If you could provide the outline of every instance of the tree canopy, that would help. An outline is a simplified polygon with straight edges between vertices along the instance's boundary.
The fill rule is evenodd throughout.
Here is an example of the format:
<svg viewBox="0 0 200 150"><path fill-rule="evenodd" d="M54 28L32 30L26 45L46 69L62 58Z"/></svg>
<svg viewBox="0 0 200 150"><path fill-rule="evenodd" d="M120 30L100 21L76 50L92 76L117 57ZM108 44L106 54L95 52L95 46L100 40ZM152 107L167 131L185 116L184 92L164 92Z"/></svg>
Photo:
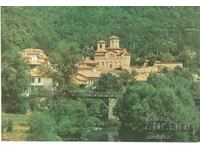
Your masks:
<svg viewBox="0 0 200 150"><path fill-rule="evenodd" d="M7 50L11 50L14 46L19 51L24 48L39 48L48 51L59 52L57 51L58 45L61 49L64 42L65 44L76 43L76 48L80 48L81 50L80 54L84 56L87 55L91 55L92 51L91 47L96 47L96 42L100 39L105 39L114 34L120 37L122 47L127 48L131 55L137 54L138 57L148 58L153 53L159 56L163 53L167 53L167 58L169 58L169 52L173 56L184 55L185 50L190 50L194 53L199 54L200 46L199 40L200 36L200 20L199 7L2 7L2 51ZM9 45L13 46L12 48L6 49Z"/></svg>
<svg viewBox="0 0 200 150"><path fill-rule="evenodd" d="M198 127L200 122L199 113L200 113L197 106L195 106L194 95L194 91L198 92L200 89L195 86L197 88L191 88L196 84L200 85L198 81L196 83L192 80L188 79L188 76L184 74L185 70L179 70L180 75L176 75L176 70L172 72L157 74L152 74L149 78L147 82L141 82L135 83L127 88L125 93L119 100L116 107L116 113L121 123L120 132L120 136L121 140L128 141L198 141L200 137L199 136L199 129Z"/></svg>

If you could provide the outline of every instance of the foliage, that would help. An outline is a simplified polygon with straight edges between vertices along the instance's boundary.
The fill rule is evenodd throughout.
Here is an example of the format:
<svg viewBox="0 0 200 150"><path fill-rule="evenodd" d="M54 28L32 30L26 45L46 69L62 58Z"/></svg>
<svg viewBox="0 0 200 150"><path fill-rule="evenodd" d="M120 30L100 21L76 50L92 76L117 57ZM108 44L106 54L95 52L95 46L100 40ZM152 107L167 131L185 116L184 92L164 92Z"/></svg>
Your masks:
<svg viewBox="0 0 200 150"><path fill-rule="evenodd" d="M101 123L99 119L92 114L87 110L87 106L83 103L79 101L71 100L64 98L54 102L48 111L44 111L36 113L33 114L30 119L29 122L28 140L45 141L53 140L54 141L60 140L67 141L80 141L87 140L87 136L88 132L95 130L95 128L101 125Z"/></svg>
<svg viewBox="0 0 200 150"><path fill-rule="evenodd" d="M91 55L93 52L91 47L95 46L98 39L106 38L113 34L118 35L121 39L121 46L127 48L131 55L137 54L138 57L146 58L150 53L158 56L158 55L169 52L174 56L179 55L186 47L198 52L200 47L199 39L200 35L199 28L200 24L199 17L199 7L2 7L2 49L5 50L8 45L12 45L19 50L29 47L40 48L49 51L57 52L57 47L62 43L78 43L81 50L80 53L82 56Z"/></svg>
<svg viewBox="0 0 200 150"><path fill-rule="evenodd" d="M164 73L158 75L154 74L151 75L146 83L142 82L137 83L129 86L126 91L122 98L118 102L116 108L116 113L121 123L120 130L120 136L121 140L128 141L188 141L199 141L198 132L198 128L200 121L199 117L199 113L200 113L195 105L193 98L192 87L194 83L193 80L188 80L187 76L181 75L175 75L176 71L164 74ZM173 123L179 125L186 125L190 124L195 126L195 128L180 129L180 128L173 129L159 128L164 123L169 125ZM149 138L158 136L162 136L159 138ZM184 71L180 72L182 75Z"/></svg>
<svg viewBox="0 0 200 150"><path fill-rule="evenodd" d="M78 101L70 100L63 99L56 103L55 104L50 110L51 113L54 117L56 121L57 126L56 131L58 136L62 138L62 140L67 141L74 141L87 140L87 138L86 133L90 131L90 130L94 130L95 126L99 126L98 125L100 122L101 121L97 118L93 116L92 116L88 113L86 105L83 103Z"/></svg>
<svg viewBox="0 0 200 150"><path fill-rule="evenodd" d="M58 84L57 89L58 87L58 91L63 92L63 90L69 89L71 85L70 82L73 74L75 73L76 69L75 65L79 60L80 62L80 49L78 43L74 42L66 44L66 43L62 41L63 42L58 43L57 48L56 46L56 51L50 53L50 57L52 64L55 69L55 70L52 74L53 80Z"/></svg>
<svg viewBox="0 0 200 150"><path fill-rule="evenodd" d="M13 124L12 120L8 120L7 125L7 132L12 132L13 128Z"/></svg>
<svg viewBox="0 0 200 150"><path fill-rule="evenodd" d="M26 67L22 60L19 56L16 51L13 50L8 53L3 53L2 56L2 80L2 105L6 106L2 108L4 108L3 111L8 112L17 113L24 112L24 110L19 110L22 108L15 106L20 103L23 105L25 103L21 96L21 92L22 93L24 88L28 85L29 81L29 75L26 69Z"/></svg>
<svg viewBox="0 0 200 150"><path fill-rule="evenodd" d="M174 58L172 54L168 52L161 54L160 59L162 60L160 61L166 62L170 62L174 61Z"/></svg>
<svg viewBox="0 0 200 150"><path fill-rule="evenodd" d="M2 135L1 139L4 141L22 141L27 140L26 137L26 132L28 128L27 125L27 120L29 117L29 115L27 114L12 114L2 113L1 117L2 121L1 123L2 127L2 132L1 136ZM8 127L8 123L9 119L11 122L12 132L6 132Z"/></svg>
<svg viewBox="0 0 200 150"><path fill-rule="evenodd" d="M32 115L29 120L28 124L29 124L28 136L28 140L35 141L53 141L60 140L60 138L56 135L56 131L55 129L56 123L53 117L47 112L43 112L41 113L36 113L32 114Z"/></svg>
<svg viewBox="0 0 200 150"><path fill-rule="evenodd" d="M20 97L23 90L29 83L29 75L27 71L27 67L19 56L19 51L25 48L40 48L49 54L52 64L55 69L51 74L58 87L57 100L59 100L61 95L67 92L71 88L75 87L70 82L71 77L76 70L75 64L79 61L81 56L92 56L97 40L106 38L113 34L120 37L120 46L126 48L132 57L131 63L140 66L144 64L146 59L149 59L149 65L153 64L156 58L160 58L164 61L169 61L176 60L184 62L184 66L198 69L200 65L200 31L199 33L200 20L199 7L2 7L1 11L2 15L2 35L1 39L2 51L2 98L3 112L22 113L26 113L26 101ZM144 139L146 133L142 129L145 124L144 117L151 118L152 116L161 117L168 117L172 121L184 122L191 121L193 124L198 122L196 109L192 98L199 93L200 85L192 81L192 75L190 71L178 68L173 72L164 71L157 75L151 74L147 83L129 84L125 79L130 77L125 73L123 73L117 77L110 74L104 74L96 84L96 90L102 92L117 92L122 89L122 85L129 87L117 106L117 111L121 124L120 133L126 133L121 137L127 140L133 139L137 140ZM75 102L67 99L63 106L56 104L56 108L52 109L50 113L37 113L33 115L33 122L30 121L30 127L29 138L35 140L77 140L86 140L85 131L100 125L97 115L101 114L99 107L89 103ZM176 139L187 140L190 138L194 140L189 133L179 133L175 132L172 134ZM89 112L85 109L89 106ZM67 132L63 135L62 130ZM56 124L59 128L54 128ZM137 128L132 129L133 125Z"/></svg>
<svg viewBox="0 0 200 150"><path fill-rule="evenodd" d="M9 120L2 120L2 124L1 122L2 128L2 134L6 129L6 132L12 132L13 130L13 122L10 118Z"/></svg>
<svg viewBox="0 0 200 150"><path fill-rule="evenodd" d="M104 73L100 75L102 76L97 80L96 84L95 82L96 91L101 92L116 92L120 90L121 89L121 85L118 79L115 75L113 75L110 73Z"/></svg>
<svg viewBox="0 0 200 150"><path fill-rule="evenodd" d="M136 72L135 71L129 72L126 70L122 71L121 71L117 74L120 84L121 82L121 86L127 87L129 84L130 83L134 82L135 80Z"/></svg>

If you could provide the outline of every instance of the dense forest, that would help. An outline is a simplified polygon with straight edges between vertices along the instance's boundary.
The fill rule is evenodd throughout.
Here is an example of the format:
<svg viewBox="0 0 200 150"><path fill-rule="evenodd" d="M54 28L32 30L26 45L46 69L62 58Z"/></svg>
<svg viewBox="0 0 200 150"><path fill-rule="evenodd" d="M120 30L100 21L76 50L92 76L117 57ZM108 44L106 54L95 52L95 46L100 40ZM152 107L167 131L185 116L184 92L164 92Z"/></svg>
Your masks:
<svg viewBox="0 0 200 150"><path fill-rule="evenodd" d="M177 56L178 59L186 62L185 66L193 64L187 60L184 60L184 57L192 57L195 53L199 58L200 44L199 40L200 38L200 7L2 7L2 51L20 50L24 48L39 48L47 51L55 51L62 46L62 48L67 47L72 44L81 49L81 55L88 55L92 53L91 47L96 46L96 42L101 39L105 39L114 34L120 37L121 41L121 47L126 47L133 57L132 63L134 63L136 57L149 58L159 56L163 53L169 53L173 56Z"/></svg>
<svg viewBox="0 0 200 150"><path fill-rule="evenodd" d="M200 86L199 82L193 82L192 74L200 74L200 7L1 7L1 52L2 68L2 111L8 113L17 113L26 114L28 109L32 108L33 115L29 118L28 125L27 140L41 140L86 141L95 140L95 136L90 134L95 132L99 129L110 127L116 128L119 133L117 140L124 141L155 141L155 139L146 139L147 136L152 136L161 135L167 137L171 136L171 139L158 139L161 141L196 141L200 140L199 127L193 132L187 130L181 131L145 131L146 119L152 119L152 117L163 118L168 118L170 122L183 123L190 123L199 126L200 122L199 113L199 109L195 104L194 97L199 96ZM135 81L133 74L128 74L128 72L122 72L117 77L110 74L103 74L100 79L95 83L96 91L101 92L107 91L112 92L124 91L124 95L121 96L117 103L115 110L115 114L119 120L109 120L107 117L107 110L102 103L85 99L84 101L76 101L71 97L62 97L62 92L68 89L77 88L69 82L75 70L74 64L83 56L93 56L94 50L98 40L102 39L106 40L111 35L119 35L121 47L126 48L132 57L131 65L139 65L143 64L145 60L178 61L182 61L185 68L177 68L173 71L164 70L159 74L151 74L146 83ZM38 48L44 50L51 59L52 65L56 64L59 73L51 75L58 82L57 93L53 98L46 101L45 109L39 106L38 102L21 95L23 88L29 85L29 74L27 68L18 52L26 48ZM8 121L7 125L12 125ZM11 130L8 126L7 131ZM4 131L4 125L1 132ZM107 100L103 100L106 104Z"/></svg>

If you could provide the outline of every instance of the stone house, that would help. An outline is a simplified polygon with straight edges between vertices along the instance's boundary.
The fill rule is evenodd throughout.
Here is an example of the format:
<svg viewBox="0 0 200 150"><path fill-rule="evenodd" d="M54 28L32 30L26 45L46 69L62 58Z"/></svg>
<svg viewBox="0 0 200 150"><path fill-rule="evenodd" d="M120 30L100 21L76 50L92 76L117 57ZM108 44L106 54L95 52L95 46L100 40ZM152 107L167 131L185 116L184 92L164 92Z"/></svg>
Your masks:
<svg viewBox="0 0 200 150"><path fill-rule="evenodd" d="M20 53L23 59L24 57L24 62L28 65L31 78L30 79L30 85L25 91L25 93L30 94L31 92L41 90L42 88L46 88L47 89L52 88L53 84L53 80L52 79L49 75L49 74L44 71L41 70L41 67L45 67L49 69L51 69L49 58L46 55L43 50L37 49L25 49L20 52Z"/></svg>

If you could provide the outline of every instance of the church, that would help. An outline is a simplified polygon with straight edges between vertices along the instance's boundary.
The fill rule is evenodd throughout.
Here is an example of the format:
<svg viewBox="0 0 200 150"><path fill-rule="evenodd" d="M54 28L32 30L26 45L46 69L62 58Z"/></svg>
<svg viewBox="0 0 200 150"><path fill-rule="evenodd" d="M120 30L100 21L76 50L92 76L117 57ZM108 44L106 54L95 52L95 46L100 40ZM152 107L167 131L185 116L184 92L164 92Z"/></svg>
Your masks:
<svg viewBox="0 0 200 150"><path fill-rule="evenodd" d="M97 49L95 52L94 61L97 63L98 67L99 68L103 70L107 70L124 69L129 70L130 68L130 61L131 57L128 53L126 49L120 48L120 44L119 37L112 35L109 39L109 44L107 45L106 41L102 40L98 41L97 48Z"/></svg>
<svg viewBox="0 0 200 150"><path fill-rule="evenodd" d="M102 40L98 41L97 44L97 48L95 51L94 60L91 59L87 57L77 64L78 71L77 72L73 78L73 82L76 84L80 85L84 85L91 86L94 82L95 80L99 78L101 73L111 72L115 72L115 70L126 70L131 71L130 64L131 57L125 48L120 48L120 42L119 37L118 37L114 35L110 37L109 38L108 44L106 41Z"/></svg>
<svg viewBox="0 0 200 150"><path fill-rule="evenodd" d="M154 65L152 66L148 66L144 65L139 67L130 65L131 57L126 49L120 47L120 42L119 37L118 37L114 35L110 37L109 37L107 42L103 40L98 41L96 51L95 49L94 59L91 59L87 57L77 64L77 68L78 70L76 74L74 75L73 79L73 83L80 85L91 86L94 82L96 80L100 77L102 73L107 73L109 72L113 74L116 74L116 72L122 70L126 70L130 72L134 70L137 74L136 73L135 79L138 81L146 81L150 73L155 72L160 72L163 68L167 68L169 70L173 70L176 66L183 67L183 63L181 62L163 62L155 61Z"/></svg>

